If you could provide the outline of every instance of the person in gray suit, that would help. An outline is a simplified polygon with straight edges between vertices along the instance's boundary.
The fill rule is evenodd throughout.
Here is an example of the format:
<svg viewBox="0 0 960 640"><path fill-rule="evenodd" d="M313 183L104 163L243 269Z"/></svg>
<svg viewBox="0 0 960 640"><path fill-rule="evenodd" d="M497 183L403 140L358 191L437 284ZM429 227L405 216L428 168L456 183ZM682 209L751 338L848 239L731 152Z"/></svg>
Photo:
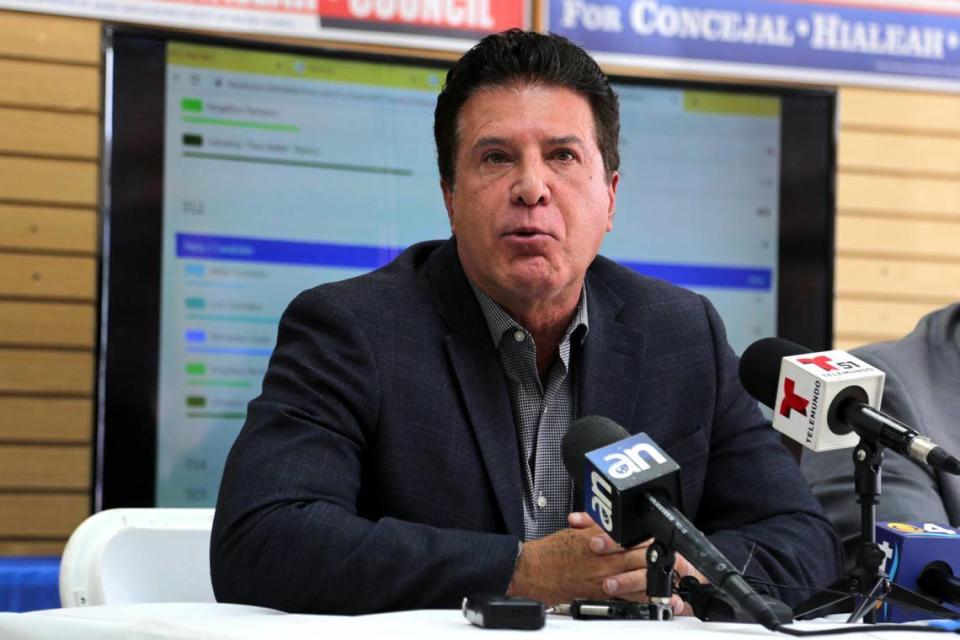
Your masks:
<svg viewBox="0 0 960 640"><path fill-rule="evenodd" d="M913 427L955 455L960 453L960 313L960 302L935 311L922 318L911 333L899 340L872 344L853 350L853 354L885 372L886 376L881 408L885 412ZM883 463L881 493L876 511L878 521L912 521L960 526L960 477L933 471L899 454L886 452ZM840 533L845 546L848 567L852 567L860 541L860 509L854 490L852 453L850 448L820 453L804 451L801 461L802 470L829 517Z"/></svg>
<svg viewBox="0 0 960 640"><path fill-rule="evenodd" d="M482 592L526 596L552 604L580 597L646 598L646 546L621 549L583 513L562 462L560 445L567 428L578 416L601 415L654 439L681 467L681 509L736 566L794 600L834 579L840 566L840 544L785 448L738 381L736 359L714 307L700 295L636 273L597 255L604 236L612 227L619 176L618 101L601 69L583 50L561 37L514 30L485 38L449 70L435 113L440 186L454 238L414 245L382 270L304 292L286 309L260 396L250 403L247 420L226 461L211 539L211 576L217 599L300 612L351 614L414 608L457 607L464 596ZM677 572L697 576L697 572L680 557Z"/></svg>

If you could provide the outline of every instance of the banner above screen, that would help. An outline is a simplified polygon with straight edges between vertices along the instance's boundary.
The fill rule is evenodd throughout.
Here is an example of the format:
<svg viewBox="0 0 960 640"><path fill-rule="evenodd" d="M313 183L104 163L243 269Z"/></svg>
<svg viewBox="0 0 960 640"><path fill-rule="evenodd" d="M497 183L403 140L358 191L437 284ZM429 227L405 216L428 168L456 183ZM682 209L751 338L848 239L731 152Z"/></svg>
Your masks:
<svg viewBox="0 0 960 640"><path fill-rule="evenodd" d="M960 92L960 4L941 0L860 0L548 0L546 30L564 35L591 51L601 62L645 68L825 84L857 84Z"/></svg>
<svg viewBox="0 0 960 640"><path fill-rule="evenodd" d="M465 50L484 35L515 27L530 28L529 2L517 0L122 0L0 0L0 9L6 8L127 22L211 30L331 39L336 40L454 50Z"/></svg>

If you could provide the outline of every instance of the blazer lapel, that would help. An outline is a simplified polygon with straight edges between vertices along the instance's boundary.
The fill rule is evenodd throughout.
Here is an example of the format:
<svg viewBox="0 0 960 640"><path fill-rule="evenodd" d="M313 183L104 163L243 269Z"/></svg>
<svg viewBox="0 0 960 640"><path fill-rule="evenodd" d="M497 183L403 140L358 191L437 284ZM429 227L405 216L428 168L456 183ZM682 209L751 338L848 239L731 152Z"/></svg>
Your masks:
<svg viewBox="0 0 960 640"><path fill-rule="evenodd" d="M578 416L598 415L606 417L616 422L633 434L638 430L635 412L640 392L640 386L637 382L643 366L645 336L643 332L633 329L622 323L620 316L624 309L624 302L598 278L592 277L589 270L587 275L589 330L582 349L582 368L579 378L579 401Z"/></svg>
<svg viewBox="0 0 960 640"><path fill-rule="evenodd" d="M481 310L465 276L456 253L456 242L452 239L431 256L427 271L438 310L451 330L445 339L445 346L467 413L468 421L473 429L490 482L508 532L523 538L522 490L516 429L509 395L496 351Z"/></svg>
<svg viewBox="0 0 960 640"><path fill-rule="evenodd" d="M683 472L684 461L702 447L709 447L708 436L696 435L678 440L670 434L675 428L670 415L638 413L642 394L657 394L655 372L644 378L643 372L647 336L639 327L659 320L640 309L633 309L629 327L625 322L626 311L624 302L597 277L592 277L588 270L589 304L589 333L583 349L583 369L580 380L581 398L578 416L597 415L607 417L621 425L631 434L644 432L666 451L680 466L680 493L677 506L682 508L691 495L700 495L695 483L700 482L697 475ZM577 495L576 508L582 508L583 495ZM648 408L656 404L643 401L642 405Z"/></svg>
<svg viewBox="0 0 960 640"><path fill-rule="evenodd" d="M578 397L577 417L602 416L611 419L632 433L637 431L634 421L635 409L639 395L639 386L635 381L643 362L644 334L633 330L619 321L625 303L598 278L592 277L589 269L587 273L589 330L581 350L577 385ZM574 491L574 511L584 510L584 495L582 491Z"/></svg>

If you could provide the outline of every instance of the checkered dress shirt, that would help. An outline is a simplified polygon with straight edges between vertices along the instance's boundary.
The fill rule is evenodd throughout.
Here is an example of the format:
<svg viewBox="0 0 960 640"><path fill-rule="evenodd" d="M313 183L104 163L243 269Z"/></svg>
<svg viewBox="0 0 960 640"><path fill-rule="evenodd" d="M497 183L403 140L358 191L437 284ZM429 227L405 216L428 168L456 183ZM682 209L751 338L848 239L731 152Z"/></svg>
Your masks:
<svg viewBox="0 0 960 640"><path fill-rule="evenodd" d="M576 415L574 377L571 373L571 344L580 345L588 332L586 289L582 289L579 304L559 346L559 355L549 371L545 386L541 382L536 365L536 346L530 332L521 326L498 304L471 283L483 312L507 380L520 447L523 484L524 541L539 539L566 527L566 517L573 505L573 484L563 465L561 450L562 439Z"/></svg>

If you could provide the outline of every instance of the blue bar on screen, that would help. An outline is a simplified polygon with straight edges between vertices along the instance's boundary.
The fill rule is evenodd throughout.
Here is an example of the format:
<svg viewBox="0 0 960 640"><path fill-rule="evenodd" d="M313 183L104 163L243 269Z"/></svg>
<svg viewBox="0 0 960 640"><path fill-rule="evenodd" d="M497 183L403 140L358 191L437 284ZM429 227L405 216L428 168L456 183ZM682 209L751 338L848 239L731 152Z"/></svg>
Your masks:
<svg viewBox="0 0 960 640"><path fill-rule="evenodd" d="M212 236L178 233L176 237L177 243L177 257L184 258L254 262L311 265L334 267L345 267L373 269L385 265L402 252L403 247L390 247L301 242L235 237Z"/></svg>
<svg viewBox="0 0 960 640"><path fill-rule="evenodd" d="M206 335L205 331L201 330L187 330L185 333L185 340L190 343L202 343L206 341Z"/></svg>
<svg viewBox="0 0 960 640"><path fill-rule="evenodd" d="M178 233L176 237L178 258L324 266L372 269L385 265L402 252L403 247L391 247L302 242L236 237L199 235ZM617 261L642 274L663 279L680 286L707 287L769 291L772 287L772 269L768 268L691 265Z"/></svg>
<svg viewBox="0 0 960 640"><path fill-rule="evenodd" d="M680 286L697 287L710 287L770 291L772 284L772 269L764 268L731 267L653 263L643 263L620 261L620 263L644 275L659 278Z"/></svg>

